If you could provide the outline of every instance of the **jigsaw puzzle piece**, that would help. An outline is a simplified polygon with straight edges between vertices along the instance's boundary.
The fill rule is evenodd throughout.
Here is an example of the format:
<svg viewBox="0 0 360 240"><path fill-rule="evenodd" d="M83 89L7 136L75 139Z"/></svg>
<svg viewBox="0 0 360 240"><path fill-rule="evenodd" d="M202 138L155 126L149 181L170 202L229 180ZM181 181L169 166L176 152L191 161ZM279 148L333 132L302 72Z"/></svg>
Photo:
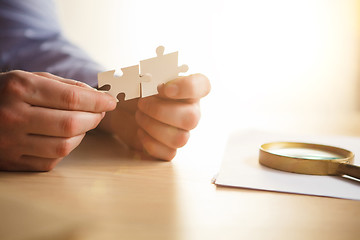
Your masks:
<svg viewBox="0 0 360 240"><path fill-rule="evenodd" d="M116 98L120 92L125 94L124 100L128 100L140 97L141 92L140 88L141 82L150 82L151 78L148 73L143 76L139 76L139 65L136 65L125 68L121 68L123 75L121 76L114 76L115 70L110 71L102 72L98 74L98 83L99 87L106 85L110 85L110 89L107 93Z"/></svg>
<svg viewBox="0 0 360 240"><path fill-rule="evenodd" d="M186 65L178 66L178 52L169 53L164 55L164 46L159 46L156 50L157 57L152 58L140 61L140 71L142 75L147 75L151 76L151 81L147 82L142 82L141 85L142 93L142 97L145 97L157 94L158 93L157 88L158 85L165 83L178 77L179 73L188 71L188 66Z"/></svg>
<svg viewBox="0 0 360 240"><path fill-rule="evenodd" d="M100 88L107 85L110 86L110 90L106 92L116 98L117 93L116 92L114 89L111 89L111 84L114 80L115 76L114 77L115 70L109 70L111 71L107 71L98 73L98 87Z"/></svg>
<svg viewBox="0 0 360 240"><path fill-rule="evenodd" d="M139 75L139 65L136 65L128 67L124 68L121 68L123 74L121 77L121 85L119 82L119 92L123 92L125 95L124 101L140 97L141 94L140 85L143 82L148 82L152 79L151 78L147 73L142 76Z"/></svg>

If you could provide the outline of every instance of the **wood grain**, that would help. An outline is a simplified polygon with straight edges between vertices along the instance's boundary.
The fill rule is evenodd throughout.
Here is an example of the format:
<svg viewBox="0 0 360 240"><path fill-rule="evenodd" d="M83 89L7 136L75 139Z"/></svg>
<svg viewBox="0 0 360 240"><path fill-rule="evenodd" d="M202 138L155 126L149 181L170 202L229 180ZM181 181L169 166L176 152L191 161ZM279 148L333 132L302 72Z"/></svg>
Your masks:
<svg viewBox="0 0 360 240"><path fill-rule="evenodd" d="M357 239L360 233L360 202L330 198L278 193L231 188L215 187L210 181L221 159L208 147L200 145L196 136L173 162L165 162L152 159L141 154L120 147L114 139L104 133L89 133L80 146L51 172L41 173L20 173L0 172L0 195L18 199L22 207L12 207L12 211L6 211L9 206L0 201L1 239L37 239L33 229L39 229L45 222L58 224L59 229L52 229L54 235L61 239L182 239L187 240L206 239ZM25 233L18 237L15 233L14 221L6 221L13 216L20 219L23 213L33 215L33 221L20 229ZM45 205L47 210L35 211ZM61 228L64 235L57 233Z"/></svg>

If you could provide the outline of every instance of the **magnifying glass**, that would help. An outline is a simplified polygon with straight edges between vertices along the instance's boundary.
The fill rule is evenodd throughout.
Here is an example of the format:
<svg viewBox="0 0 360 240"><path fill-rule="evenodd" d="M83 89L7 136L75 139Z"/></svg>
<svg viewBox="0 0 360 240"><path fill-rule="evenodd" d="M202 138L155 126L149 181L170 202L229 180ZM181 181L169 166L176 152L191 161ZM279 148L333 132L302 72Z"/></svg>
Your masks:
<svg viewBox="0 0 360 240"><path fill-rule="evenodd" d="M304 174L319 175L339 175L337 176L347 175L360 180L360 167L352 164L354 163L354 154L350 151L340 148L332 146L308 143L290 142L273 142L261 145L259 155L259 162L263 165L275 169L288 172Z"/></svg>

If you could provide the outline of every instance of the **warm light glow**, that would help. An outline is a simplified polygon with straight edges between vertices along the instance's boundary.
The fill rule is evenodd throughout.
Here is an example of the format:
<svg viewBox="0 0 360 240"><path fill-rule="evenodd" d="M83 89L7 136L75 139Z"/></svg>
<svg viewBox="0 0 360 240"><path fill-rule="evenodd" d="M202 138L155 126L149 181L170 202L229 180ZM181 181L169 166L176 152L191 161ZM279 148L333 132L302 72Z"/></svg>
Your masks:
<svg viewBox="0 0 360 240"><path fill-rule="evenodd" d="M139 60L155 56L155 48L160 44L165 46L165 52L179 50L180 54L179 64L188 63L191 72L202 72L210 77L213 88L211 95L203 101L203 123L217 127L219 122L225 122L227 128L237 128L241 126L258 127L267 127L266 119L277 114L284 115L290 118L294 115L306 118L316 118L317 114L349 113L358 111L360 99L359 60L360 29L358 4L356 0L341 1L337 0L288 0L219 1L193 0L171 1L162 0L148 1L135 0L123 1L84 1L59 0L60 14L66 33L79 44L87 49L93 56L110 69L136 64ZM75 17L80 10L82 17Z"/></svg>

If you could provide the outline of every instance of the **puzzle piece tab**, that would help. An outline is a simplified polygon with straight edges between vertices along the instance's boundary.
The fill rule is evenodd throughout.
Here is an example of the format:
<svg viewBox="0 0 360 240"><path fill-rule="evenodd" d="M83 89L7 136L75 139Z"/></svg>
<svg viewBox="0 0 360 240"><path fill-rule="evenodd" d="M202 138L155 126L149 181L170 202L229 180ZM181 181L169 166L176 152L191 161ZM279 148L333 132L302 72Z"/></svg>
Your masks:
<svg viewBox="0 0 360 240"><path fill-rule="evenodd" d="M142 97L150 96L158 93L157 86L161 84L177 78L179 73L188 71L188 66L186 65L178 66L178 52L175 52L164 55L164 46L159 46L156 50L157 57L152 58L140 61L140 71L142 75L151 75L151 81L147 82L142 82L141 85Z"/></svg>
<svg viewBox="0 0 360 240"><path fill-rule="evenodd" d="M134 99L140 97L145 97L157 94L157 86L161 84L177 78L180 72L185 72L189 69L187 65L178 66L178 52L175 52L164 55L164 46L160 46L156 49L157 57L156 57L140 61L141 76L139 72L139 65L129 66L131 67L121 68L123 75L121 76L114 76L115 70L98 73L98 86L102 87L105 85L109 85L111 89L107 92L118 100L117 96L120 92L125 94L124 100Z"/></svg>
<svg viewBox="0 0 360 240"><path fill-rule="evenodd" d="M117 98L118 93L124 93L125 95L124 100L128 100L140 97L141 92L140 87L141 82L148 82L151 80L150 75L146 74L142 76L139 75L139 65L135 65L121 69L124 75L120 76L114 76L115 70L98 73L98 86L101 87L105 85L110 85L110 89L107 93Z"/></svg>

